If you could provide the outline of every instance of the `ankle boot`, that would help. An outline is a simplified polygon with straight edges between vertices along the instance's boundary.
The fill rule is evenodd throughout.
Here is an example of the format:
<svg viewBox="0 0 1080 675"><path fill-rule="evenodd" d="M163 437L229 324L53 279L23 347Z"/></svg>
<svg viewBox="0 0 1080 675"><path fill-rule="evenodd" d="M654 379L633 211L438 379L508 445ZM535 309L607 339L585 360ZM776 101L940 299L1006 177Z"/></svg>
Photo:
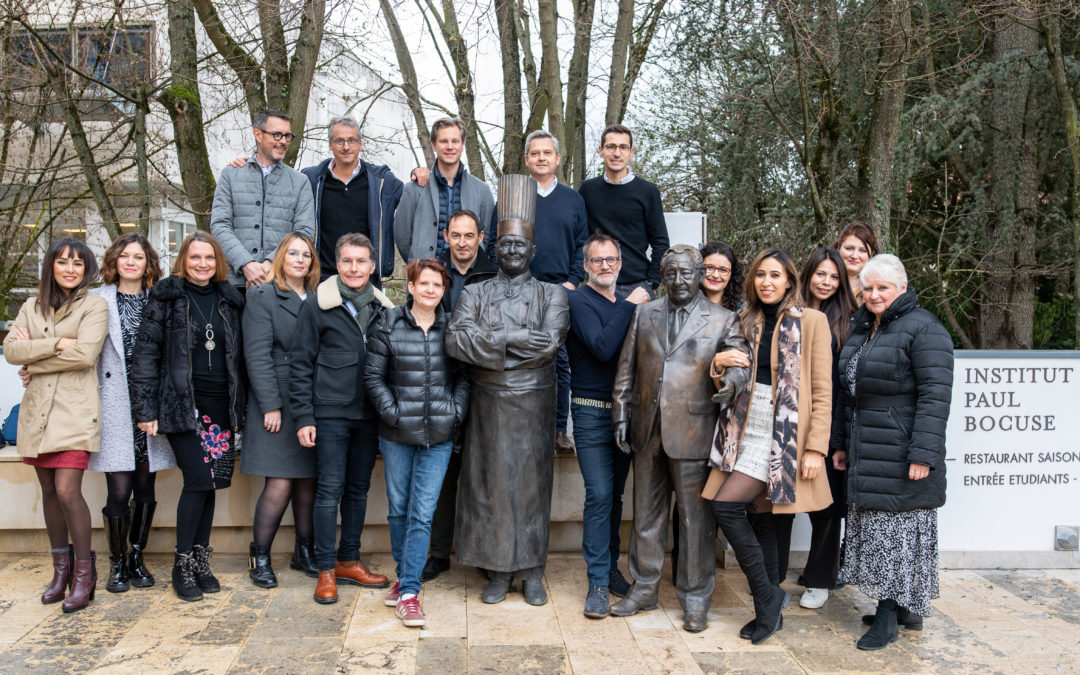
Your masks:
<svg viewBox="0 0 1080 675"><path fill-rule="evenodd" d="M75 559L72 587L70 592L62 605L63 613L69 613L78 611L86 607L94 598L97 578L96 567L96 551L91 551L90 559L86 560Z"/></svg>
<svg viewBox="0 0 1080 675"><path fill-rule="evenodd" d="M302 537L297 535L295 539L294 552L290 564L290 568L296 570L301 571L307 576L311 578L318 578L319 571L315 561L314 546L314 537Z"/></svg>
<svg viewBox="0 0 1080 675"><path fill-rule="evenodd" d="M203 594L197 582L195 574L195 560L192 552L185 553L175 552L174 557L174 565L172 571L172 582L176 596L185 601L197 601L203 599Z"/></svg>
<svg viewBox="0 0 1080 675"><path fill-rule="evenodd" d="M786 592L770 582L761 547L746 514L745 504L732 502L714 502L711 506L716 523L722 530L734 552L750 588L754 600L755 616L754 625L750 638L753 644L761 643L781 628L782 616L781 612L787 596Z"/></svg>
<svg viewBox="0 0 1080 675"><path fill-rule="evenodd" d="M65 590L72 585L74 561L74 555L70 544L65 548L52 550L52 556L54 571L53 577L40 599L43 604L51 604L63 600L65 596Z"/></svg>
<svg viewBox="0 0 1080 675"><path fill-rule="evenodd" d="M881 600L878 605L874 620L870 628L857 642L857 649L871 651L883 649L890 643L898 639L898 630L896 604L894 600Z"/></svg>
<svg viewBox="0 0 1080 675"><path fill-rule="evenodd" d="M258 546L254 543L249 544L249 575L253 583L257 586L263 588L273 588L278 585L275 573L272 568L271 563L269 547L263 546Z"/></svg>
<svg viewBox="0 0 1080 675"><path fill-rule="evenodd" d="M130 510L117 517L111 517L102 510L103 518L110 551L110 570L106 586L106 590L113 593L123 592L130 589L130 584L125 554L131 518Z"/></svg>
<svg viewBox="0 0 1080 675"><path fill-rule="evenodd" d="M143 557L156 507L156 502L143 503L135 502L131 511L130 538L131 547L127 557L127 570L131 585L141 588L153 586L155 582L154 578L145 565Z"/></svg>
<svg viewBox="0 0 1080 675"><path fill-rule="evenodd" d="M218 580L212 573L208 564L210 556L213 550L208 544L204 545L197 544L193 546L193 555L195 563L195 572L197 584L203 593L215 593L220 591L220 585Z"/></svg>

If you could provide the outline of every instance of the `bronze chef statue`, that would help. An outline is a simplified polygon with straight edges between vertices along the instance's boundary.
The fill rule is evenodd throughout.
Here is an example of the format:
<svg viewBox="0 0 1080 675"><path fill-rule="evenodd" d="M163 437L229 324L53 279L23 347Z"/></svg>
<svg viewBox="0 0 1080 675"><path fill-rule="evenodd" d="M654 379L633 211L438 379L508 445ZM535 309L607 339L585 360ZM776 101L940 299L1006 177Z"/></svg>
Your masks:
<svg viewBox="0 0 1080 675"><path fill-rule="evenodd" d="M487 603L502 602L514 577L520 581L527 603L542 606L547 598L542 579L547 557L552 486L556 382L555 357L569 327L568 295L563 286L535 281L528 268L535 252L533 233L537 188L530 176L506 175L499 180L496 254L499 270L497 277L465 287L447 328L447 353L468 366L471 383L470 411L466 423L458 501L456 554L459 563L486 569L490 581L481 598Z"/></svg>

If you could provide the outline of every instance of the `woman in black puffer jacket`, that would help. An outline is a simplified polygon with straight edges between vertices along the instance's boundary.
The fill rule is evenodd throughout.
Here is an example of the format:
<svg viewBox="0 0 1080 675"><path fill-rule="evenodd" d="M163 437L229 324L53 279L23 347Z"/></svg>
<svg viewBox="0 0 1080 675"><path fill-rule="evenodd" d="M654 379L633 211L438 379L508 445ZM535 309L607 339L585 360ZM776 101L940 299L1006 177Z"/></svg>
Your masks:
<svg viewBox="0 0 1080 675"><path fill-rule="evenodd" d="M439 305L452 280L445 266L431 257L412 261L407 268L409 299L404 305L383 313L369 337L364 383L380 418L380 450L383 457L388 497L388 524L398 580L383 601L394 607L406 626L424 626L424 617L417 598L421 587L420 577L427 555L432 519L452 451L454 429L463 419L468 407L468 381L456 362L445 354L446 317Z"/></svg>
<svg viewBox="0 0 1080 675"><path fill-rule="evenodd" d="M937 318L919 306L915 290L908 288L905 268L896 256L881 254L870 260L859 274L865 303L855 314L837 366L844 405L837 406L832 439L834 464L839 469L847 468L848 510L842 578L879 601L876 614L863 618L871 627L856 645L863 650L881 649L897 638L897 622L910 629L922 630L922 618L930 614L930 599L938 597L937 509L945 503L945 432L950 409L953 374L953 341Z"/></svg>

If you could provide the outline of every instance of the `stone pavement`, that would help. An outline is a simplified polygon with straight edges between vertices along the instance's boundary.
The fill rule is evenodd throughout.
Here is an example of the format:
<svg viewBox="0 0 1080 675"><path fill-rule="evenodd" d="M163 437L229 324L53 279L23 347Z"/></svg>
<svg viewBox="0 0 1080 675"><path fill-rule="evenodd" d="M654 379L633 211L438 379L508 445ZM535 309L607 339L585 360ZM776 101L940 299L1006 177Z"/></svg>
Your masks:
<svg viewBox="0 0 1080 675"><path fill-rule="evenodd" d="M942 570L940 595L922 633L902 632L900 640L882 652L859 652L853 644L861 632L859 615L871 611L874 603L851 587L835 592L821 611L798 608L797 571L784 586L794 595L782 631L758 648L737 637L737 629L752 616L744 579L737 569L720 570L708 630L698 634L685 633L673 587L663 584L659 609L626 619L588 620L581 615L585 587L584 561L576 554L553 554L547 569L548 605L528 607L516 591L501 605L484 605L479 598L485 582L475 571L456 567L427 585L422 599L429 626L422 630L404 628L381 599L384 591L342 587L338 604L321 607L312 601L314 581L288 569L286 555L273 557L281 585L270 591L254 588L246 577L246 557L221 555L212 561L224 588L200 603L185 603L175 598L168 584L171 556L148 555L157 586L110 595L100 579L95 601L84 611L64 616L58 604L42 606L38 596L52 574L47 555L0 554L0 672L275 673L395 672L450 673L788 673L849 672L957 673L964 672L1041 673L1080 672L1080 570ZM378 571L392 571L390 556L381 553L370 560Z"/></svg>

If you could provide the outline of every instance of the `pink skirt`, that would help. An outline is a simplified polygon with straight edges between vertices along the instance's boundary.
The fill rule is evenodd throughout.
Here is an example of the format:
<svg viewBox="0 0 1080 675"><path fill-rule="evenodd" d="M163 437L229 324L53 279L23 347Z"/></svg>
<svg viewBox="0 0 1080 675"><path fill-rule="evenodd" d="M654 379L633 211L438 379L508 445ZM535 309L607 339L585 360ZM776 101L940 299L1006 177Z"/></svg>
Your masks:
<svg viewBox="0 0 1080 675"><path fill-rule="evenodd" d="M87 470L91 452L78 450L65 450L56 452L44 453L35 458L27 457L22 458L23 463L36 467L54 469L65 468Z"/></svg>

